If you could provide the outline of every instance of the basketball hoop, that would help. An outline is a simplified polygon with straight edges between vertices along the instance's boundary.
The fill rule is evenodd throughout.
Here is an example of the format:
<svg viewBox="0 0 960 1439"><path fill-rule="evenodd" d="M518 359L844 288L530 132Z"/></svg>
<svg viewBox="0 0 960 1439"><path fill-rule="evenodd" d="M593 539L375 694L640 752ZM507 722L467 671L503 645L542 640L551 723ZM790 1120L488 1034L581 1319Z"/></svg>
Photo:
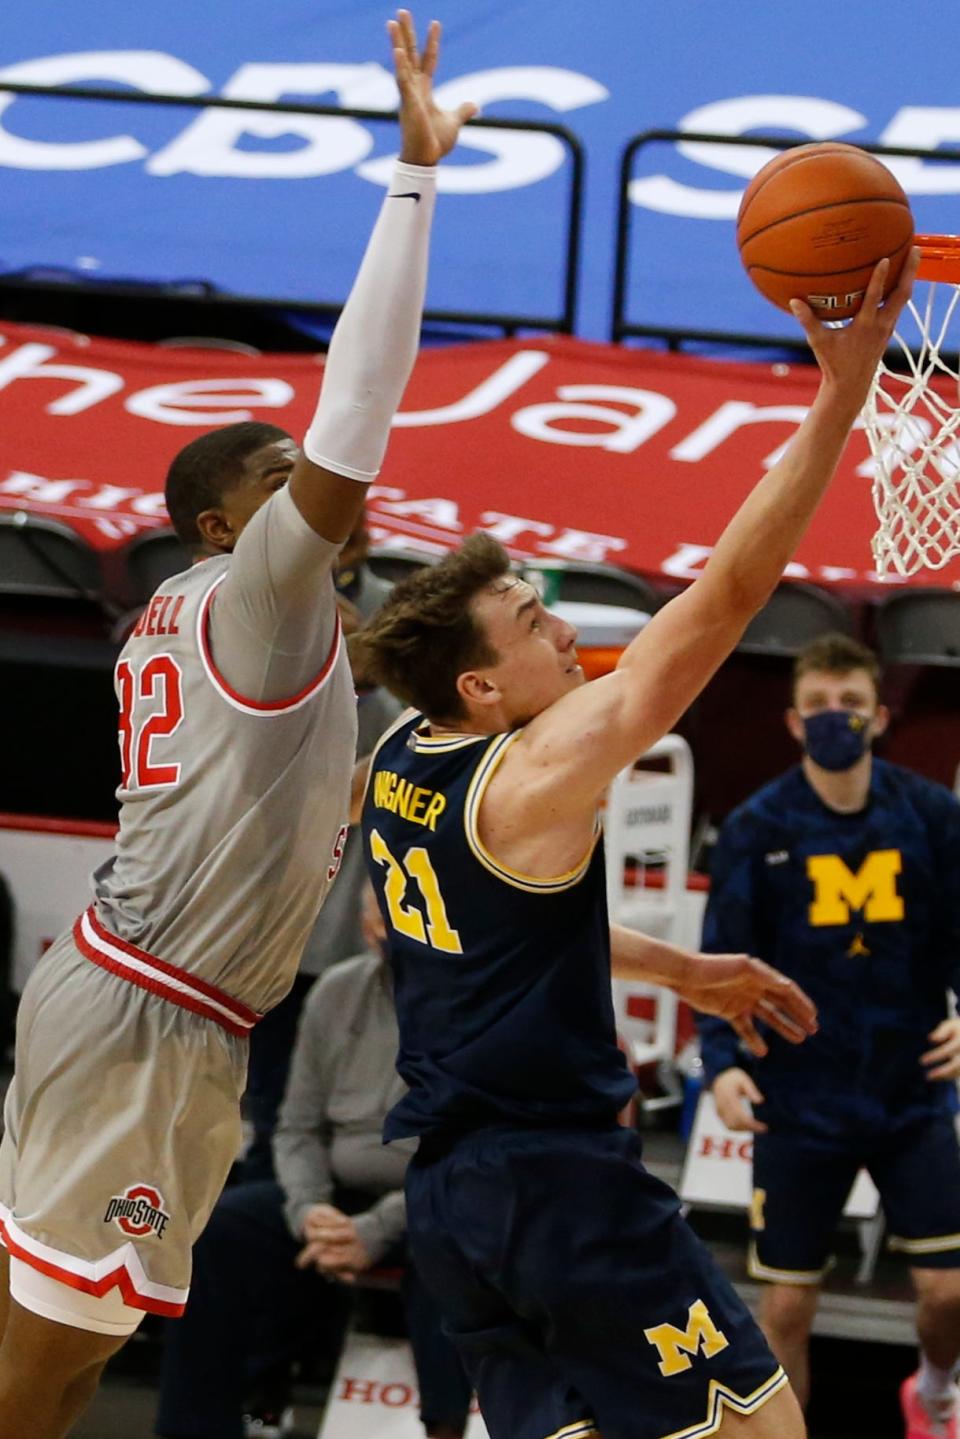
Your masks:
<svg viewBox="0 0 960 1439"><path fill-rule="evenodd" d="M874 462L873 491L879 526L871 545L877 570L881 577L893 573L906 579L921 569L939 570L960 553L960 371L957 358L960 345L960 236L920 235L914 240L922 255L918 279L927 282L921 294L919 285L902 313L894 340L901 359L896 369L881 361L862 415Z"/></svg>

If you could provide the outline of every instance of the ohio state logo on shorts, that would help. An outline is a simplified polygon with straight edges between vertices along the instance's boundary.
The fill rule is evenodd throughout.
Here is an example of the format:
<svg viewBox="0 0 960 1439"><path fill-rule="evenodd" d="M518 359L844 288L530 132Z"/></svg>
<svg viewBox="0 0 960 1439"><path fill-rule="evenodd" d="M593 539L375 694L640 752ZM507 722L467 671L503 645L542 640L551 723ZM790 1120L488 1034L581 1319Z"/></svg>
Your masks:
<svg viewBox="0 0 960 1439"><path fill-rule="evenodd" d="M104 1216L104 1223L115 1222L124 1233L131 1237L143 1237L151 1233L162 1239L171 1215L165 1211L163 1197L157 1189L145 1183L138 1183L128 1187L121 1195L111 1197Z"/></svg>

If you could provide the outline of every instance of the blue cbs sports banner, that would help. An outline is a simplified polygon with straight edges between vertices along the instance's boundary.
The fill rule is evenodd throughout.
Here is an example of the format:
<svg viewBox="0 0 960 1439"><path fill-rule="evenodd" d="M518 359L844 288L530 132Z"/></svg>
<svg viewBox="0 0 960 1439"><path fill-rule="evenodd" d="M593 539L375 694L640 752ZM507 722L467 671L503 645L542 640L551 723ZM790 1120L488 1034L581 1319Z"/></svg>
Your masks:
<svg viewBox="0 0 960 1439"><path fill-rule="evenodd" d="M585 148L587 180L578 333L595 339L609 336L619 159L631 136L651 128L824 139L960 150L956 15L939 0L810 0L796 7L752 0L723 5L700 0L602 0L436 0L445 33L438 95L442 103L477 100L486 117L551 121L574 130ZM390 172L396 130L378 122L39 99L0 94L0 271L212 286L225 292L286 300L343 301ZM25 83L108 85L127 90L390 109L395 104L383 0L204 0L7 0L0 36L0 79ZM555 137L498 130L470 130L444 169L428 304L435 309L559 315L569 161ZM743 186L768 153L687 142L643 147L630 186L633 232L627 317L638 324L793 336L795 325L752 291L736 260L733 223ZM960 230L960 162L891 161L908 193L920 231Z"/></svg>

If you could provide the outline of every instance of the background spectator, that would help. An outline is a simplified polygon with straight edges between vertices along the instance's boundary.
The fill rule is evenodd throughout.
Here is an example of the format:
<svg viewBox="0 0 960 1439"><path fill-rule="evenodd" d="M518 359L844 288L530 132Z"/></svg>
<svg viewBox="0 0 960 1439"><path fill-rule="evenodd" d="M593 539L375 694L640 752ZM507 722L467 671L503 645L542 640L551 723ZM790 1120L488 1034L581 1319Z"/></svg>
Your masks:
<svg viewBox="0 0 960 1439"><path fill-rule="evenodd" d="M960 895L954 874L960 846L960 805L948 790L871 756L871 743L886 729L887 713L878 696L879 668L872 652L843 635L821 637L799 654L787 726L804 751L801 763L756 793L727 819L715 851L704 935L706 951L754 953L795 979L818 1004L820 1033L797 1048L769 1034L769 1053L761 1060L744 1059L732 1028L717 1018L700 1017L704 1071L726 1125L755 1133L750 1274L764 1281L760 1323L802 1401L809 1390L808 1342L835 1227L858 1169L865 1165L880 1191L893 1246L908 1258L915 1290L922 1365L901 1390L909 1437L956 1435L954 1366L960 1352L960 1156L953 1122L960 1061L960 1021L949 1016L947 991L960 986Z"/></svg>

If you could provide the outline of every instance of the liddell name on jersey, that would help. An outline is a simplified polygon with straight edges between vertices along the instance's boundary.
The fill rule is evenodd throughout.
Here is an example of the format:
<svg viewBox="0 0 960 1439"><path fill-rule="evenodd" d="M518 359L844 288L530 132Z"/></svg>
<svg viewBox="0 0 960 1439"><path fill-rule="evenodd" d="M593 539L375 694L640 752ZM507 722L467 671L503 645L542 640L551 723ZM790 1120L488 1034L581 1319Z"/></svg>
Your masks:
<svg viewBox="0 0 960 1439"><path fill-rule="evenodd" d="M154 595L142 613L132 634L134 638L143 635L179 635L179 618L184 602L184 595Z"/></svg>

